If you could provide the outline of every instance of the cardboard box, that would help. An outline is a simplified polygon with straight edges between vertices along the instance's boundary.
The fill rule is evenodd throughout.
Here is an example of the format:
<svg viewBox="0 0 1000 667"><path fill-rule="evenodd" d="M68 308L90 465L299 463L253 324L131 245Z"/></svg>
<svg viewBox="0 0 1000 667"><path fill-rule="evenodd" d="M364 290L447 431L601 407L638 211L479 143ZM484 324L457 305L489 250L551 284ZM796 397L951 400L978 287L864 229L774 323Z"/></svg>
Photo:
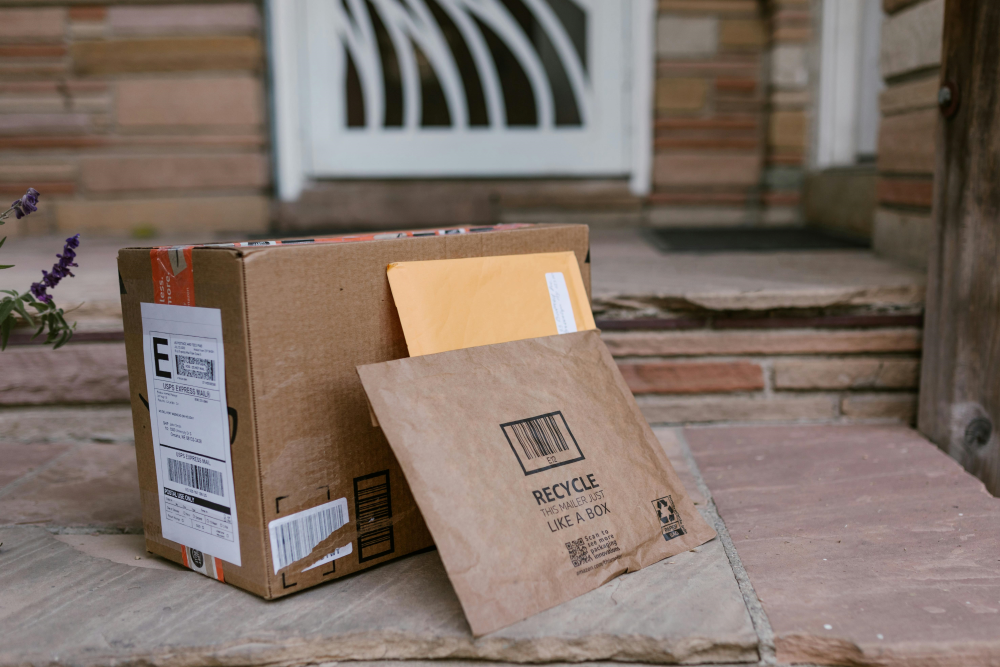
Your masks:
<svg viewBox="0 0 1000 667"><path fill-rule="evenodd" d="M496 227L319 239L313 242L261 242L166 249L128 248L119 252L123 316L147 550L271 600L431 546L432 541L400 468L379 428L371 426L367 401L355 367L407 357L407 349L385 273L390 262L564 251L575 252L589 293L588 229L580 225L501 225ZM207 431L197 410L220 422ZM186 544L164 536L193 535ZM221 544L213 553L200 544Z"/></svg>

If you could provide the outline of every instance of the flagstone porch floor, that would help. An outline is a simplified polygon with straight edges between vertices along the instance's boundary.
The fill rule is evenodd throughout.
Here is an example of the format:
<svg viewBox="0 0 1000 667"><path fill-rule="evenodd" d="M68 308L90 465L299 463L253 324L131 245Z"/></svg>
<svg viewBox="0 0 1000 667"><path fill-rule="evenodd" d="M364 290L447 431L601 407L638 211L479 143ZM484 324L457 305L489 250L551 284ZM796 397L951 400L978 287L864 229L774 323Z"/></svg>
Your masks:
<svg viewBox="0 0 1000 667"><path fill-rule="evenodd" d="M400 665L386 660L425 661L535 662L630 661L661 663L897 665L1000 665L1000 501L988 495L980 483L913 431L901 426L754 426L657 429L658 436L701 512L714 524L720 536L702 547L614 580L594 592L488 636L473 639L435 551L412 556L270 603L147 554L143 548L134 455L127 415L118 408L34 409L3 413L0 428L0 628L0 665L134 665L172 667L203 665L303 665L366 660L358 667Z"/></svg>

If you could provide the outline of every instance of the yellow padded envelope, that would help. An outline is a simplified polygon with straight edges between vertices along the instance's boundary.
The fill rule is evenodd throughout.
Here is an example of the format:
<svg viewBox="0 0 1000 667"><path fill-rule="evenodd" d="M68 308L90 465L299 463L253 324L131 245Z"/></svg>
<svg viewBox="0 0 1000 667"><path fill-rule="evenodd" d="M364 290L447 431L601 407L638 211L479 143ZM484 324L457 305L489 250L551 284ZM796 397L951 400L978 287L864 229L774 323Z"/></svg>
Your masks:
<svg viewBox="0 0 1000 667"><path fill-rule="evenodd" d="M488 257L392 263L388 266L387 275L411 357L471 347L586 330L596 328L576 257L573 251Z"/></svg>

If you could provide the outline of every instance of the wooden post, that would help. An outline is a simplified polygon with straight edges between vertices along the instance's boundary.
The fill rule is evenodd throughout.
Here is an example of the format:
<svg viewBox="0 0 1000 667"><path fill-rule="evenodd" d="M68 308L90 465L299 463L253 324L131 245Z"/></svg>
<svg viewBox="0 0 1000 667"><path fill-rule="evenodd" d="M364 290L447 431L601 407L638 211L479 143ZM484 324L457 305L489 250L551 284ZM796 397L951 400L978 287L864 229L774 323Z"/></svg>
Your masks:
<svg viewBox="0 0 1000 667"><path fill-rule="evenodd" d="M984 482L993 495L1000 495L1000 273L1000 32L1000 3L995 0L947 0L945 14L935 185L926 310L924 350L918 426L923 433Z"/></svg>

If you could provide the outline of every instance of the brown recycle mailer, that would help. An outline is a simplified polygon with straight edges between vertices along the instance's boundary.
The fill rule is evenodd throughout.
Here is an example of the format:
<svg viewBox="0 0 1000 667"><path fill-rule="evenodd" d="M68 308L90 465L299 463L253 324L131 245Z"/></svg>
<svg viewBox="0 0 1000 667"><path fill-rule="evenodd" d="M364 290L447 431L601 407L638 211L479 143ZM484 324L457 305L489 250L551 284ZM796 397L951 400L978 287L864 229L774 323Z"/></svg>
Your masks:
<svg viewBox="0 0 1000 667"><path fill-rule="evenodd" d="M625 572L634 571L707 542L715 535L693 506L596 330L470 348L358 367L364 388L432 535L475 636L491 632L591 590Z"/></svg>
<svg viewBox="0 0 1000 667"><path fill-rule="evenodd" d="M391 262L573 250L589 287L588 237L585 225L519 225L385 234L327 242L259 242L178 249L129 248L119 251L120 284L140 486L147 550L269 599L283 596L433 545L400 469L380 430L372 427L366 398L355 367L408 356L384 268Z"/></svg>

